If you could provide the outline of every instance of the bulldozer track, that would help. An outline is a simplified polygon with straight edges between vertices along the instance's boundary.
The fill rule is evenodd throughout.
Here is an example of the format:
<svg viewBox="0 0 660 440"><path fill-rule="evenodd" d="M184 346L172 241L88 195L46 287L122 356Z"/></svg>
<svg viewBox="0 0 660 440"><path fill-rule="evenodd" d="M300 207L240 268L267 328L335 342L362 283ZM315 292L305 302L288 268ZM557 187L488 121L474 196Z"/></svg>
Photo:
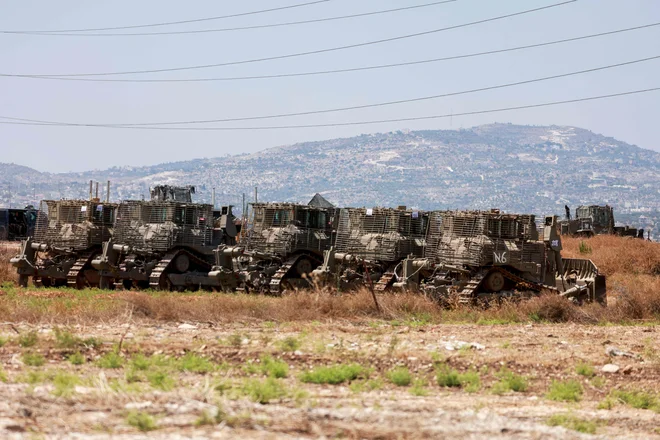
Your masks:
<svg viewBox="0 0 660 440"><path fill-rule="evenodd" d="M84 281L82 272L86 266L90 263L92 258L96 253L92 251L88 251L80 254L74 264L69 270L67 274L67 285L68 287L80 289L84 287Z"/></svg>
<svg viewBox="0 0 660 440"><path fill-rule="evenodd" d="M177 249L169 252L163 256L155 267L151 272L149 276L149 284L150 288L162 290L169 282L167 275L173 261L180 255L185 254L189 259L191 264L194 264L200 266L208 266L206 271L210 270L211 266L209 263L198 257L194 254L184 249Z"/></svg>
<svg viewBox="0 0 660 440"><path fill-rule="evenodd" d="M374 286L374 291L382 292L386 290L388 286L390 286L396 275L394 272L385 272Z"/></svg>

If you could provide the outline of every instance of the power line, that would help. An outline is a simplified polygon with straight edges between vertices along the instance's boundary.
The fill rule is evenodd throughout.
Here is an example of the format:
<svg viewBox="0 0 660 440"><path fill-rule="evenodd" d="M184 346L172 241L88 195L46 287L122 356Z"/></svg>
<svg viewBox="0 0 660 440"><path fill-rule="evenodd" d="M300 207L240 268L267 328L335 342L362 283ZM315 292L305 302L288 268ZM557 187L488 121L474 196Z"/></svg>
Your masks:
<svg viewBox="0 0 660 440"><path fill-rule="evenodd" d="M72 124L14 118L0 116L0 118L12 121L0 121L0 124L38 126L55 126L59 127L70 126L105 128L119 128L149 130L171 130L194 131L239 131L262 130L316 128L346 126L369 125L385 123L427 120L502 112L536 108L582 102L660 91L660 87L652 88L575 99L501 108L458 113L415 117L336 123L298 125L243 127L133 127L110 125ZM34 121L32 122L14 122L16 121Z"/></svg>
<svg viewBox="0 0 660 440"><path fill-rule="evenodd" d="M577 71L538 78L490 86L448 93L369 104L309 111L268 115L220 119L196 120L161 122L129 123L103 124L90 124L93 125L130 127L149 126L182 125L235 122L242 121L271 119L332 113L388 106L436 99L506 88L512 87L579 75L636 64L650 61L660 59L660 55L655 56Z"/></svg>
<svg viewBox="0 0 660 440"><path fill-rule="evenodd" d="M0 31L0 33L9 34L38 34L45 33L50 34L68 32L83 32L106 31L120 30L142 28L156 27L183 24L211 21L232 18L254 15L302 7L328 2L334 0L317 0L309 2L279 7L266 9L220 16L208 17L186 20L137 25L124 26L100 28L72 29L56 30L22 30L16 31L6 30Z"/></svg>
<svg viewBox="0 0 660 440"><path fill-rule="evenodd" d="M155 73L174 71L192 70L252 63L291 58L337 51L379 44L411 38L423 36L441 32L504 19L527 14L565 5L576 2L578 0L568 0L559 3L490 18L452 26L427 31L404 35L383 39L348 45L291 54L275 56L246 60L213 64L145 70L114 72L90 73L58 74L23 74L24 76L39 77L68 77L91 76L102 76Z"/></svg>
<svg viewBox="0 0 660 440"><path fill-rule="evenodd" d="M103 37L152 36L194 34L238 31L282 27L325 22L349 19L403 11L417 9L451 3L459 0L444 0L435 2L383 10L332 17L279 23L226 28L179 31L149 32L133 33L80 33L50 32L22 32L0 31L0 33L17 33L42 36L58 36L81 37Z"/></svg>
<svg viewBox="0 0 660 440"><path fill-rule="evenodd" d="M41 76L0 73L0 77L17 77L21 78L68 81L99 82L153 83L182 82L232 81L247 80L255 80L319 75L355 72L398 67L424 64L476 57L542 47L577 41L650 28L659 26L660 22L650 24L570 38L509 48L438 58L397 63L331 70L265 75L230 77L173 79L115 79L93 78L76 78Z"/></svg>

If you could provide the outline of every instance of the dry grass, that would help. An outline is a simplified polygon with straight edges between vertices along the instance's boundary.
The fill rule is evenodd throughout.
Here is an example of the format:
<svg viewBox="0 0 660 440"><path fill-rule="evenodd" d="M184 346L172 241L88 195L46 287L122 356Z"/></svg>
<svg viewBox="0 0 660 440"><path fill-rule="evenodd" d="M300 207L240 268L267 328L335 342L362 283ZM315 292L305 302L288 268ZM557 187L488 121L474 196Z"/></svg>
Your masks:
<svg viewBox="0 0 660 440"><path fill-rule="evenodd" d="M14 242L0 242L0 284L7 282L17 282L18 277L16 273L16 269L9 263L10 258L15 257L19 249L19 244Z"/></svg>
<svg viewBox="0 0 660 440"><path fill-rule="evenodd" d="M587 239L562 237L563 250L561 255L566 258L590 258L606 276L611 276L618 274L638 275L643 274L656 276L660 274L660 243L650 242L644 240L624 237L602 235ZM591 248L592 252L587 255L581 254L579 250L581 241Z"/></svg>

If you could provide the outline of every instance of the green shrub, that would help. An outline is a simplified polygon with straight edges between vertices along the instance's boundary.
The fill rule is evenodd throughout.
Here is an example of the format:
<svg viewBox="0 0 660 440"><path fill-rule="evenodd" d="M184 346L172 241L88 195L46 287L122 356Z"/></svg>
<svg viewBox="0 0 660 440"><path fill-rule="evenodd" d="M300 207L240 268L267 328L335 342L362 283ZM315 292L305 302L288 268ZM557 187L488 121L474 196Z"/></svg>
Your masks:
<svg viewBox="0 0 660 440"><path fill-rule="evenodd" d="M151 431L157 429L157 425L153 417L147 413L141 412L130 412L127 417L127 421L128 425L132 426L143 432Z"/></svg>
<svg viewBox="0 0 660 440"><path fill-rule="evenodd" d="M452 369L445 365L442 365L437 368L436 375L436 379L439 386L446 387L461 387L461 383L459 379L459 375L458 370Z"/></svg>
<svg viewBox="0 0 660 440"><path fill-rule="evenodd" d="M147 357L142 353L138 353L132 357L130 363L132 368L136 370L143 371L148 370L152 364L151 359Z"/></svg>
<svg viewBox="0 0 660 440"><path fill-rule="evenodd" d="M287 377L289 368L287 363L283 361L274 359L271 356L265 355L261 359L261 364L260 368L262 373L270 377L277 378L283 378Z"/></svg>
<svg viewBox="0 0 660 440"><path fill-rule="evenodd" d="M102 356L97 362L97 363L100 368L111 369L115 369L122 368L124 363L124 359L115 351L111 351Z"/></svg>
<svg viewBox="0 0 660 440"><path fill-rule="evenodd" d="M293 337L289 336L284 339L279 343L280 349L281 351L286 352L293 352L299 350L301 344L299 340Z"/></svg>
<svg viewBox="0 0 660 440"><path fill-rule="evenodd" d="M18 338L18 342L20 346L25 348L30 347L32 347L36 345L38 341L38 335L36 331L32 331L24 334L20 334Z"/></svg>
<svg viewBox="0 0 660 440"><path fill-rule="evenodd" d="M62 330L56 327L54 328L54 332L56 340L56 347L63 349L71 349L76 348L82 345L83 341L79 338L67 331Z"/></svg>
<svg viewBox="0 0 660 440"><path fill-rule="evenodd" d="M576 373L579 375L589 378L591 378L595 376L595 371L593 366L589 364L584 362L581 362L576 365Z"/></svg>
<svg viewBox="0 0 660 440"><path fill-rule="evenodd" d="M80 383L80 379L76 376L61 372L56 374L53 380L54 389L53 394L60 397L69 397L74 394L75 386Z"/></svg>
<svg viewBox="0 0 660 440"><path fill-rule="evenodd" d="M173 389L175 385L175 381L166 373L162 371L156 371L154 372L150 372L146 374L146 377L152 387L159 389L163 391L169 391Z"/></svg>
<svg viewBox="0 0 660 440"><path fill-rule="evenodd" d="M619 390L613 392L612 396L621 402L634 408L641 409L650 409L660 413L660 401L657 396L646 392L634 390Z"/></svg>
<svg viewBox="0 0 660 440"><path fill-rule="evenodd" d="M25 365L30 366L37 367L45 365L45 357L38 353L27 352L23 354L22 359Z"/></svg>
<svg viewBox="0 0 660 440"><path fill-rule="evenodd" d="M79 352L72 353L74 354L69 355L67 359L71 364L76 365L81 365L85 363L86 362L86 358Z"/></svg>
<svg viewBox="0 0 660 440"><path fill-rule="evenodd" d="M595 422L578 418L570 415L562 414L557 414L550 417L547 422L548 426L562 426L568 429L574 430L583 433L592 434L596 433L597 425Z"/></svg>
<svg viewBox="0 0 660 440"><path fill-rule="evenodd" d="M408 368L404 367L398 367L391 370L388 374L388 379L394 384L398 386L407 386L411 384L412 378Z"/></svg>
<svg viewBox="0 0 660 440"><path fill-rule="evenodd" d="M582 399L583 389L582 385L578 381L572 380L565 381L553 381L546 396L549 400L560 401L573 401L577 402Z"/></svg>
<svg viewBox="0 0 660 440"><path fill-rule="evenodd" d="M0 337L0 348L4 346L5 346L8 341L8 338L2 337Z"/></svg>
<svg viewBox="0 0 660 440"><path fill-rule="evenodd" d="M277 379L270 377L263 381L257 380L249 380L245 382L242 388L242 393L253 401L258 403L265 404L275 399L279 399L284 397L287 395L285 385Z"/></svg>
<svg viewBox="0 0 660 440"><path fill-rule="evenodd" d="M191 372L196 373L208 373L214 371L215 367L214 363L204 357L199 356L193 353L189 352L179 360L179 370Z"/></svg>
<svg viewBox="0 0 660 440"><path fill-rule="evenodd" d="M332 366L320 367L303 373L300 378L302 382L320 384L339 384L361 378L368 378L369 374L369 370L357 364L346 365L342 364Z"/></svg>
<svg viewBox="0 0 660 440"><path fill-rule="evenodd" d="M414 380L411 388L410 389L410 393L414 396L424 396L428 395L428 391L426 388L427 384L426 380L422 379L417 379L415 380Z"/></svg>
<svg viewBox="0 0 660 440"><path fill-rule="evenodd" d="M496 375L500 380L493 385L492 391L496 394L502 394L510 391L517 392L522 392L526 391L528 386L526 378L516 374L506 368L502 368Z"/></svg>
<svg viewBox="0 0 660 440"><path fill-rule="evenodd" d="M7 383L8 381L8 377L4 369L0 366L0 382Z"/></svg>
<svg viewBox="0 0 660 440"><path fill-rule="evenodd" d="M381 379L370 379L368 380L357 380L352 382L349 386L352 392L359 393L366 391L372 391L380 389L383 387L383 383Z"/></svg>

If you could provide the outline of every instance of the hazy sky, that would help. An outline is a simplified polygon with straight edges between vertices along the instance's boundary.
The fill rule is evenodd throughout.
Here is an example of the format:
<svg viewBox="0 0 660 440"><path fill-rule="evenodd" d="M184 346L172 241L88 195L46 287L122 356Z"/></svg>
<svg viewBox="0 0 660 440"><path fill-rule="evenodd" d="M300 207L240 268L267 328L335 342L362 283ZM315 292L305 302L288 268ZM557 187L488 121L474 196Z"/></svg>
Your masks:
<svg viewBox="0 0 660 440"><path fill-rule="evenodd" d="M116 83L76 82L0 77L0 116L73 122L114 124L244 117L351 106L453 92L575 71L660 55L660 26L648 29L536 49L436 63L342 74L260 80L187 83ZM660 91L646 94L577 104L466 117L351 127L290 129L274 131L151 131L82 127L59 127L0 125L0 160L54 172L102 169L117 165L139 165L257 151L277 145L401 129L449 129L495 122L544 125L554 124L579 126L647 148L660 150ZM556 3L561 0L459 0L453 3L362 18L277 28L180 35L128 37L79 37L0 34L0 73L61 74L141 70L227 62L327 48L446 27ZM564 6L484 24L389 43L296 58L198 70L106 78L195 78L257 75L344 68L435 58L506 48L602 32L660 21L660 0L581 0ZM310 124L456 113L613 93L660 86L660 59L639 64L584 75L480 93L363 110L291 118L225 123L230 126ZM1 5L0 30L46 30L108 27L174 21L230 14L301 3L306 0L193 1L154 0L74 1L5 0ZM226 28L319 18L429 3L434 0L332 0L321 4L258 15L182 25L133 30L145 32Z"/></svg>

